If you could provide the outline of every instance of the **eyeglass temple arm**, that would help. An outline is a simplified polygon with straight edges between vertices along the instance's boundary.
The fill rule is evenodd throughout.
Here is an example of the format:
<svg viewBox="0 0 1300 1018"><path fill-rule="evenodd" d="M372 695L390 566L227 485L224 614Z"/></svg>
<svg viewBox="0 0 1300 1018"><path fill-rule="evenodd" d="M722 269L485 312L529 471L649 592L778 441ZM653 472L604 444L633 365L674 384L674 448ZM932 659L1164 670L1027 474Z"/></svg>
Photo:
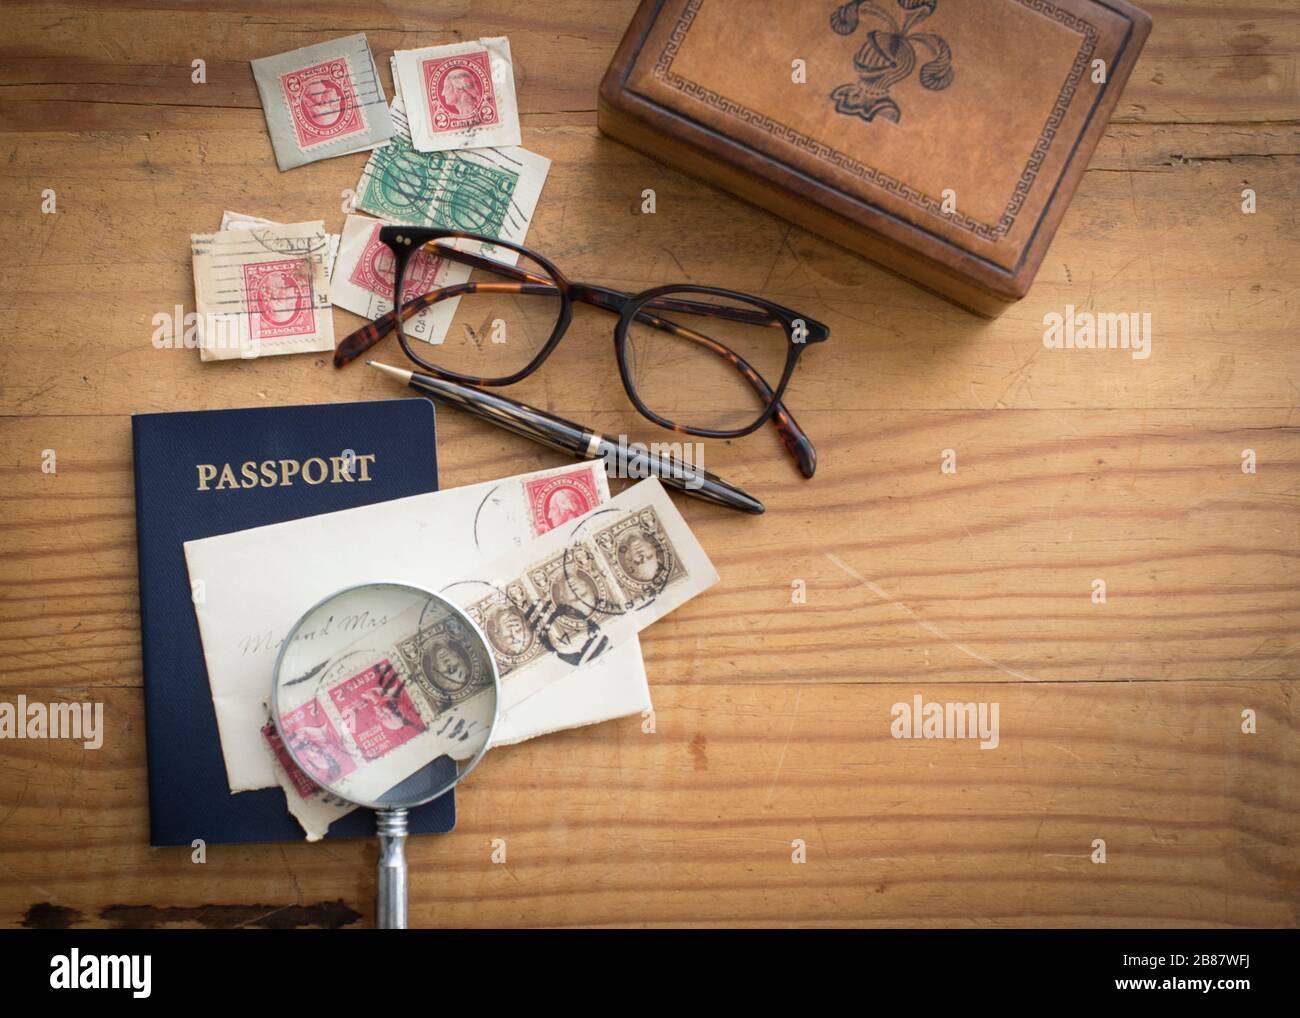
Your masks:
<svg viewBox="0 0 1300 1018"><path fill-rule="evenodd" d="M336 367L342 367L384 338L397 324L396 314L392 310L346 337L336 352L334 362ZM652 301L651 306L663 309L702 314L766 326L779 325L779 321L769 314L757 309L730 308L698 302L669 299ZM552 282L548 277L530 272L508 264L450 246L440 246L438 256L524 283L532 283L550 286ZM615 313L621 313L622 307L631 295L603 287L575 286L575 296L593 305ZM420 303L417 297L404 308L403 321L415 312L406 310Z"/></svg>
<svg viewBox="0 0 1300 1018"><path fill-rule="evenodd" d="M650 303L656 308L702 314L766 326L781 324L773 316L757 309L730 308L704 303L663 298ZM553 281L545 276L528 272L518 267L450 246L439 246L439 256L525 283L552 285ZM397 325L397 317L392 310L370 324L347 336L340 348L356 337L355 350L342 360L336 353L335 366L341 367L378 342ZM605 310L619 314L630 295L602 287L581 286L575 288L575 296ZM403 320L410 316L404 309Z"/></svg>
<svg viewBox="0 0 1300 1018"><path fill-rule="evenodd" d="M732 363L767 404L775 394L767 382L738 354L717 341L679 325L656 317L641 309L636 316L638 320L702 346ZM718 306L704 302L684 301L671 298L660 298L649 302L643 307L679 311L766 326L784 328L784 324L774 315L760 310ZM805 478L811 478L815 473L817 458L815 447L782 402L776 402L772 419L782 441ZM599 287L575 287L575 296L593 305L619 314L629 295Z"/></svg>

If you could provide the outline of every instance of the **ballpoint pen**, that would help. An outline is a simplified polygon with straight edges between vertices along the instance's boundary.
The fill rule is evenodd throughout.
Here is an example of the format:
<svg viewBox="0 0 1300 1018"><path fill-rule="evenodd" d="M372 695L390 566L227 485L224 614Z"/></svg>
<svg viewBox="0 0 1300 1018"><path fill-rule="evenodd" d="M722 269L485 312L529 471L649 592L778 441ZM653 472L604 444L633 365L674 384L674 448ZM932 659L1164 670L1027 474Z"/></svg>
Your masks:
<svg viewBox="0 0 1300 1018"><path fill-rule="evenodd" d="M604 459L619 477L642 478L652 476L688 495L751 514L762 514L765 510L763 503L708 471L670 456L662 456L642 447L612 440L597 432L539 409L481 389L368 360L369 365L394 377L437 401L460 409L534 441L587 460Z"/></svg>

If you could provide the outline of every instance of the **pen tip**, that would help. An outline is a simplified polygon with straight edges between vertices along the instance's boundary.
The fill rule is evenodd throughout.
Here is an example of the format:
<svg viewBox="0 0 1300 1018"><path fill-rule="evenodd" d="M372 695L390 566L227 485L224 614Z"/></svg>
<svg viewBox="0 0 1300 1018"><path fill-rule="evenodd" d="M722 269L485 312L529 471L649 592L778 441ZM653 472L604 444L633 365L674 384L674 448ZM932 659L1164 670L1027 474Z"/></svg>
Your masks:
<svg viewBox="0 0 1300 1018"><path fill-rule="evenodd" d="M414 374L410 371L398 368L385 364L367 359L365 363L369 366L389 374L402 380L409 382Z"/></svg>

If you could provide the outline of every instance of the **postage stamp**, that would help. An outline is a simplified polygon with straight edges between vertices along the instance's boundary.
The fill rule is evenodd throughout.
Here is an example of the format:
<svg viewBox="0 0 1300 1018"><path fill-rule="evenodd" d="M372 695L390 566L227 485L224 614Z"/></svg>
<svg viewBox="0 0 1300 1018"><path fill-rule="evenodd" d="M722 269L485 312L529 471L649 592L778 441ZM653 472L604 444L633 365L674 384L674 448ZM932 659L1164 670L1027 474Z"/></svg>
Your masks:
<svg viewBox="0 0 1300 1018"><path fill-rule="evenodd" d="M426 214L431 199L433 166L428 159L415 151L408 141L396 134L387 145L374 151L364 173L358 206L390 221L415 225L431 225Z"/></svg>
<svg viewBox="0 0 1300 1018"><path fill-rule="evenodd" d="M320 790L312 781L297 765L290 756L278 734L273 722L267 722L262 731L263 737L300 798L309 799Z"/></svg>
<svg viewBox="0 0 1300 1018"><path fill-rule="evenodd" d="M502 166L490 164L485 156L472 157L453 152L437 154L433 162L435 169L429 217L432 226L456 229L499 237L503 235L520 175Z"/></svg>
<svg viewBox="0 0 1300 1018"><path fill-rule="evenodd" d="M528 573L529 582L547 609L544 620L548 630L547 636L553 650L568 650L592 636L597 626L616 611L619 600L609 577L591 549L584 543L578 543L531 567Z"/></svg>
<svg viewBox="0 0 1300 1018"><path fill-rule="evenodd" d="M510 673L526 666L547 652L538 639L533 622L528 615L531 599L521 583L515 582L508 585L505 591L495 591L490 595L467 607L466 611L485 633L497 664L499 675L503 679Z"/></svg>
<svg viewBox="0 0 1300 1018"><path fill-rule="evenodd" d="M282 171L334 156L370 150L393 136L394 126L370 47L364 33L358 33L254 60L250 63L278 167Z"/></svg>
<svg viewBox="0 0 1300 1018"><path fill-rule="evenodd" d="M654 599L669 586L688 577L654 508L647 506L594 533L594 540L619 585L630 600L629 609Z"/></svg>
<svg viewBox="0 0 1300 1018"><path fill-rule="evenodd" d="M357 100L356 88L348 56L340 56L280 76L281 89L294 126L298 148L304 151L356 134L365 133L368 129L364 108Z"/></svg>
<svg viewBox="0 0 1300 1018"><path fill-rule="evenodd" d="M365 760L376 760L425 731L426 726L402 679L387 657L356 674L331 687L328 692L331 703L338 711Z"/></svg>
<svg viewBox="0 0 1300 1018"><path fill-rule="evenodd" d="M295 757L301 761L309 776L319 784L327 785L336 782L354 771L357 766L330 719L316 700L311 700L281 717L281 727Z"/></svg>
<svg viewBox="0 0 1300 1018"><path fill-rule="evenodd" d="M441 713L448 707L471 697L492 684L490 665L483 653L475 650L476 642L470 630L458 619L449 616L427 625L423 618L416 633L398 643L398 650L410 666L412 676Z"/></svg>
<svg viewBox="0 0 1300 1018"><path fill-rule="evenodd" d="M312 281L313 270L308 259L298 258L276 261L247 263L242 266L244 289L244 305L250 317L251 336L258 340L315 335L316 330Z"/></svg>
<svg viewBox="0 0 1300 1018"><path fill-rule="evenodd" d="M391 300L394 289L395 258L391 249L380 241L379 233L384 223L378 223L372 228L361 253L349 276L350 282L385 300ZM403 301L430 292L435 286L437 277L443 262L427 248L422 248L408 261L403 288Z"/></svg>
<svg viewBox="0 0 1300 1018"><path fill-rule="evenodd" d="M505 232L520 173L493 163L489 157L451 152L417 153L406 140L396 136L385 147L374 151L364 176L358 206L390 221L502 236Z"/></svg>
<svg viewBox="0 0 1300 1018"><path fill-rule="evenodd" d="M488 54L486 49L472 52L420 61L419 66L429 120L435 133L463 130L470 127L495 125L501 122Z"/></svg>
<svg viewBox="0 0 1300 1018"><path fill-rule="evenodd" d="M600 501L593 468L588 465L567 472L526 482L526 493L532 527L535 534L540 535L597 507Z"/></svg>
<svg viewBox="0 0 1300 1018"><path fill-rule="evenodd" d="M391 60L395 89L402 104L411 143L421 153L450 150L471 150L517 146L522 142L509 39L503 36L393 52Z"/></svg>

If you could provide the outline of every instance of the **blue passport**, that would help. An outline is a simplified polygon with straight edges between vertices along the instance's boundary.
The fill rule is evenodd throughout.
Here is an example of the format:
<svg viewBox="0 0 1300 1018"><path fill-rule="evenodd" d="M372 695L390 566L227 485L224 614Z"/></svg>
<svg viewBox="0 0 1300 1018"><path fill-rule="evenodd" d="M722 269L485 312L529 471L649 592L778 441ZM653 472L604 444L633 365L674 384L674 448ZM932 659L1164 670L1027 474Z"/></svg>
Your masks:
<svg viewBox="0 0 1300 1018"><path fill-rule="evenodd" d="M288 811L281 788L230 794L183 550L187 541L437 490L434 405L423 398L349 403L133 415L133 432L151 845L187 845L200 838L209 844L301 840L304 832ZM456 822L453 791L409 813L411 833L443 833ZM368 836L375 832L372 812L360 808L332 825L328 837ZM347 469L335 470L341 456Z"/></svg>

